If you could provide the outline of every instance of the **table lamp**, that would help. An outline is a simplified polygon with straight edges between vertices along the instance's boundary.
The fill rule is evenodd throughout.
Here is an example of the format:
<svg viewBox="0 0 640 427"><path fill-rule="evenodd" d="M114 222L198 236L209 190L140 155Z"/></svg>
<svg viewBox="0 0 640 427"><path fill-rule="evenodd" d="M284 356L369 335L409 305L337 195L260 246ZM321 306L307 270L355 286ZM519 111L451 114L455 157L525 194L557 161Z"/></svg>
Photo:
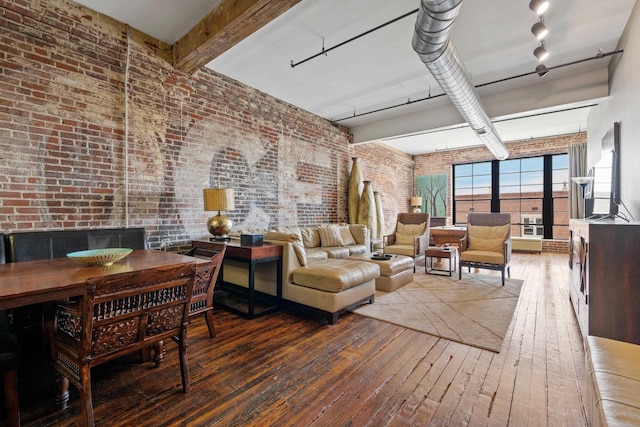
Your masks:
<svg viewBox="0 0 640 427"><path fill-rule="evenodd" d="M421 212L422 202L422 197L420 196L414 196L412 197L411 198L410 205L413 207L412 212L415 213L419 213Z"/></svg>
<svg viewBox="0 0 640 427"><path fill-rule="evenodd" d="M226 216L221 214L221 211L235 210L234 189L213 188L203 189L204 211L218 211L217 215L209 218L207 225L208 230L212 235L214 240L229 240L228 234L231 230L232 226L232 221Z"/></svg>

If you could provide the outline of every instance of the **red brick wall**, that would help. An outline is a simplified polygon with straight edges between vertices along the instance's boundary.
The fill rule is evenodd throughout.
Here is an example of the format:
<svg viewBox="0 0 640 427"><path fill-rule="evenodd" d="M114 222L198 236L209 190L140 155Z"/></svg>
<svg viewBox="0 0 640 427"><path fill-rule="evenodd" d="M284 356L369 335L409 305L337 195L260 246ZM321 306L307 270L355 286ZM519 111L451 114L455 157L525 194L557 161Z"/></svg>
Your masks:
<svg viewBox="0 0 640 427"><path fill-rule="evenodd" d="M348 176L353 155L363 158L364 175L381 194L387 233L393 229L397 213L409 211L408 199L415 191L414 176L449 171L451 163L491 157L485 148L420 156L415 159L379 144L351 145L351 134L325 120L203 68L189 76L174 69L168 63L170 48L127 27L68 0L0 0L0 229L4 232L70 228L144 226L153 248L163 243L174 245L207 236L206 219L214 213L203 212L201 189L218 184L236 189L236 210L225 213L233 220L235 229L280 225L346 221ZM513 157L521 153L546 152L557 148L544 139L533 143L508 144ZM559 152L573 137L564 137L557 143Z"/></svg>
<svg viewBox="0 0 640 427"><path fill-rule="evenodd" d="M495 159L486 147L478 147L476 148L450 151L414 156L415 162L415 175L418 176L444 173L448 175L447 216L451 217L452 209L452 165L480 161ZM569 144L581 142L586 142L586 133L579 133L569 135L512 142L506 144L509 151L509 158L525 157L546 154L564 153L568 151ZM547 244L544 249L551 251L556 247L563 251L564 246Z"/></svg>
<svg viewBox="0 0 640 427"><path fill-rule="evenodd" d="M372 181L373 190L379 192L385 220L385 234L389 234L395 230L397 214L403 212L409 212L409 198L413 195L414 181L414 161L410 155L389 148L381 143L352 145L350 151L353 157L361 157L364 180Z"/></svg>
<svg viewBox="0 0 640 427"><path fill-rule="evenodd" d="M188 75L174 70L166 60L168 47L131 29L129 36L125 25L90 11L69 0L0 1L0 199L0 228L5 232L32 230L120 226L143 226L148 230L150 245L174 244L206 236L206 218L214 214L203 212L202 189L218 184L236 189L236 210L227 213L236 228L346 221L346 193L351 157L349 151L350 133L329 122L206 69Z"/></svg>

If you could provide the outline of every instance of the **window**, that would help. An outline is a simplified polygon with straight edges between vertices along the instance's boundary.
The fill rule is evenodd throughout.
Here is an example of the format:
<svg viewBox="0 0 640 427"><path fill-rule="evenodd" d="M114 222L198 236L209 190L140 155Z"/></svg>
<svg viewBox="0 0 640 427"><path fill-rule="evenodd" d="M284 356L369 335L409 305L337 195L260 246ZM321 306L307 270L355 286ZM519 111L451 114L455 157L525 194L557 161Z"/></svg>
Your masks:
<svg viewBox="0 0 640 427"><path fill-rule="evenodd" d="M454 165L453 211L456 223L466 223L466 215L470 212L501 212L510 213L514 227L512 233L520 236L568 239L569 210L568 193L568 154L557 154L499 161Z"/></svg>

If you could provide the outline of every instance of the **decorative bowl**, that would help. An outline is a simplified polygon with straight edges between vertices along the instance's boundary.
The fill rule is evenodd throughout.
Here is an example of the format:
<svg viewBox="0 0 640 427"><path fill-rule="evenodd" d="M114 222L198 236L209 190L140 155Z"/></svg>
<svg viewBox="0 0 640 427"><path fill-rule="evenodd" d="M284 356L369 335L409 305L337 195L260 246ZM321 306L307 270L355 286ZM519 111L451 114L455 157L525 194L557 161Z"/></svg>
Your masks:
<svg viewBox="0 0 640 427"><path fill-rule="evenodd" d="M129 255L132 251L132 249L126 248L106 248L102 249L87 250L72 252L67 254L67 257L81 263L89 265L98 265L109 266Z"/></svg>

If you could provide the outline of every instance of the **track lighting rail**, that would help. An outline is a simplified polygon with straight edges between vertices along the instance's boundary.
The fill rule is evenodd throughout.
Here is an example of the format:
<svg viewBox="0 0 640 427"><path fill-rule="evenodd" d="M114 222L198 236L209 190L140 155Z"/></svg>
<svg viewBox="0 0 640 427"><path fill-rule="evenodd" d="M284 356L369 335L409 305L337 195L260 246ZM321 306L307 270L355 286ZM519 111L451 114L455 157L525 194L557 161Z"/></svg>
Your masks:
<svg viewBox="0 0 640 427"><path fill-rule="evenodd" d="M594 56L550 67L544 66L544 69L537 68L533 71L492 81L476 85L474 87L479 88L527 76L544 72L541 76L552 70L561 68L593 60L601 59L605 57L623 53L623 48L605 53L599 52ZM446 95L445 92L441 94L435 95L430 94L426 97L420 98L397 104L357 114L354 111L353 115L333 120L330 120L332 124L336 124L342 121L396 108L409 105L416 103L433 99Z"/></svg>
<svg viewBox="0 0 640 427"><path fill-rule="evenodd" d="M349 39L327 49L324 48L324 42L323 45L322 50L318 53L300 61L294 63L291 59L291 68L295 68L295 67L313 59L319 56L324 55L333 50L345 45L382 28L414 14L418 12L418 9L415 9L391 20L377 26L364 32Z"/></svg>

